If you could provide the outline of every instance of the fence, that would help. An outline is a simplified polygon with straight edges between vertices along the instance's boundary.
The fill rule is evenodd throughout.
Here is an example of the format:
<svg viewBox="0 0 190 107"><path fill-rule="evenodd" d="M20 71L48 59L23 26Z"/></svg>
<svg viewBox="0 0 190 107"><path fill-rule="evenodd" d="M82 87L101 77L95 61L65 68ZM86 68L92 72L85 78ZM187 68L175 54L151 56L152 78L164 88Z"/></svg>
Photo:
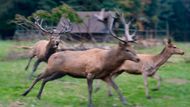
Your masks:
<svg viewBox="0 0 190 107"><path fill-rule="evenodd" d="M168 31L166 30L155 30L157 29L151 30L142 30L144 31L139 30L135 30L131 29L130 31L131 33L136 31L136 34L139 38L144 39L150 39L150 38L152 39L157 38L155 39L164 38L168 36L169 36ZM17 39L21 40L24 39L22 40L29 39L39 39L44 38L41 33L40 31L36 30L23 30L19 29L15 31L14 38ZM87 34L91 36L90 38L106 40L105 38L106 38L110 39L108 38L112 36L110 36L107 34ZM125 33L123 33L124 31L123 29L119 29L119 36L121 36ZM81 37L81 36L85 36L87 35L77 34L71 34L70 37L71 35ZM63 39L67 37L65 36L63 36Z"/></svg>

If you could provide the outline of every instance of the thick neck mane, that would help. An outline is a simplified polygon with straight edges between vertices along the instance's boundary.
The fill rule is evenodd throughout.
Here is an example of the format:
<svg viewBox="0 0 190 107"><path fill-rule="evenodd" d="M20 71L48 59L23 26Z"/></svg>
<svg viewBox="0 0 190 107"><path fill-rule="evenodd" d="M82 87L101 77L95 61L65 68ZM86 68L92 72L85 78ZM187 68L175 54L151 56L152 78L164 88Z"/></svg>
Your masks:
<svg viewBox="0 0 190 107"><path fill-rule="evenodd" d="M53 48L53 47L50 41L49 42L46 47L45 58L46 61L48 61L49 57L56 52L57 49Z"/></svg>
<svg viewBox="0 0 190 107"><path fill-rule="evenodd" d="M110 70L115 70L116 69L124 63L125 59L126 59L124 55L121 54L122 50L123 51L120 47L115 47L117 48L114 48L108 51L107 55L105 59L104 67L109 69Z"/></svg>
<svg viewBox="0 0 190 107"><path fill-rule="evenodd" d="M165 47L160 54L153 56L153 60L155 63L154 67L155 66L158 67L165 63L171 56L172 54L165 48L167 47Z"/></svg>

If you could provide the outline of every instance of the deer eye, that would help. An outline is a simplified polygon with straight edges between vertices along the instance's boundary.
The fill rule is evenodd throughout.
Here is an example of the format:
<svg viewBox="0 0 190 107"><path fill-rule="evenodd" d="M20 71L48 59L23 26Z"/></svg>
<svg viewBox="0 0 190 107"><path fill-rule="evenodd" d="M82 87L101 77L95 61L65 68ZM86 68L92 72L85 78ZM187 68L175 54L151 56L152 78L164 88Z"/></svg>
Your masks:
<svg viewBox="0 0 190 107"><path fill-rule="evenodd" d="M129 50L127 48L125 51L129 52Z"/></svg>
<svg viewBox="0 0 190 107"><path fill-rule="evenodd" d="M178 47L174 47L172 48L176 48Z"/></svg>

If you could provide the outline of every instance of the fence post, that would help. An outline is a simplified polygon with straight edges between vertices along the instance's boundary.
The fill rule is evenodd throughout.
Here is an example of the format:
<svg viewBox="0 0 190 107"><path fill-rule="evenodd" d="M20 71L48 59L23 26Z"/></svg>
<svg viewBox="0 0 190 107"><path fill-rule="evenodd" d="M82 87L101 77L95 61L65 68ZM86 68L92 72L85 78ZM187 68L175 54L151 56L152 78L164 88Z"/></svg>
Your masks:
<svg viewBox="0 0 190 107"><path fill-rule="evenodd" d="M168 39L169 37L169 25L167 20L166 25L166 32L167 34L166 35Z"/></svg>

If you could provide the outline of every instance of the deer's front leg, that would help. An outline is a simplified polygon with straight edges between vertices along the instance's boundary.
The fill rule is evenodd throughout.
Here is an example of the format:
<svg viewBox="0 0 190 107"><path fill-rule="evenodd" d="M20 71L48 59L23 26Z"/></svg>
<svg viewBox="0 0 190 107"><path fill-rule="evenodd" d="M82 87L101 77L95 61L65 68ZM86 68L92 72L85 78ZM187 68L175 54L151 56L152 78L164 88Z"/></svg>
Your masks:
<svg viewBox="0 0 190 107"><path fill-rule="evenodd" d="M119 96L120 99L123 104L126 105L127 103L126 99L125 98L122 94L120 90L119 89L119 88L112 79L111 77L108 77L103 80L106 81L109 85L113 87Z"/></svg>
<svg viewBox="0 0 190 107"><path fill-rule="evenodd" d="M151 99L151 96L149 95L148 84L147 80L148 74L147 76L146 72L143 71L143 75L142 73L144 81L145 92L147 99Z"/></svg>
<svg viewBox="0 0 190 107"><path fill-rule="evenodd" d="M96 81L95 84L95 90L94 91L95 93L99 91L100 89L100 81Z"/></svg>
<svg viewBox="0 0 190 107"><path fill-rule="evenodd" d="M93 85L93 77L91 73L90 72L87 76L87 80L88 90L88 107L93 107L92 101L92 97Z"/></svg>
<svg viewBox="0 0 190 107"><path fill-rule="evenodd" d="M107 85L108 92L108 96L113 96L113 94L109 83L106 82L108 81L103 80ZM100 90L100 81L96 81L95 89L94 92L96 92Z"/></svg>
<svg viewBox="0 0 190 107"><path fill-rule="evenodd" d="M154 91L156 91L160 89L161 80L161 76L160 78L159 74L155 73L153 76L153 78L157 80L157 87L152 89Z"/></svg>

